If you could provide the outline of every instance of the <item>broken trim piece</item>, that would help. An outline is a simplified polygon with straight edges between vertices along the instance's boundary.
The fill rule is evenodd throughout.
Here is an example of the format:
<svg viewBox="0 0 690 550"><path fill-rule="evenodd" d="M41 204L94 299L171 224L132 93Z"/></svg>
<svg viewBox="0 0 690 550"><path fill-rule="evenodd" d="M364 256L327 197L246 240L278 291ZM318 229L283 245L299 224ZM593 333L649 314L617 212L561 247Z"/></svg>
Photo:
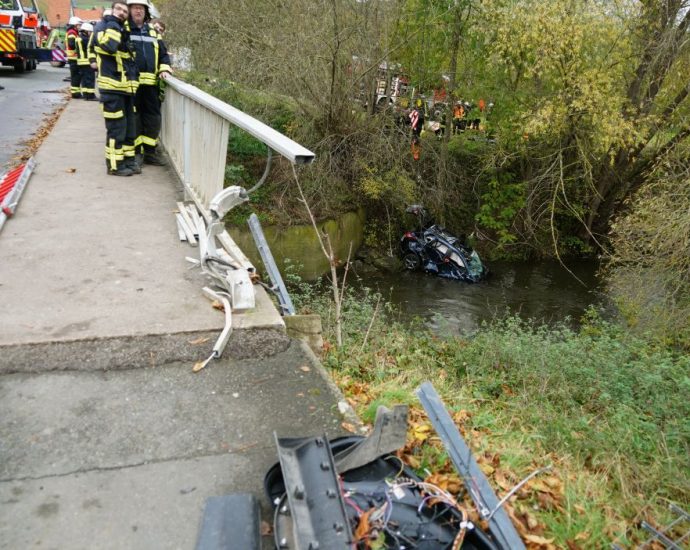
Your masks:
<svg viewBox="0 0 690 550"><path fill-rule="evenodd" d="M211 300L219 301L223 304L225 315L225 326L214 346L211 355L202 363L198 363L193 369L196 373L206 367L211 360L220 358L227 344L232 333L232 314L230 302L223 294L216 292L205 286L202 290L205 296Z"/></svg>

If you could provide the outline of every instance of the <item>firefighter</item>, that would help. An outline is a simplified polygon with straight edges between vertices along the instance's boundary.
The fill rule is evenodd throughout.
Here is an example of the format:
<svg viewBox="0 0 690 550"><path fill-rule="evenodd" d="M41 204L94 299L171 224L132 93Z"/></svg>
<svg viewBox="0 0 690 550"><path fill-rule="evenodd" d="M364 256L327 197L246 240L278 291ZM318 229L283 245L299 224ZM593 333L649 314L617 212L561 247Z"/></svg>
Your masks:
<svg viewBox="0 0 690 550"><path fill-rule="evenodd" d="M129 19L127 23L134 52L134 56L139 70L139 85L135 98L135 103L137 126L137 162L161 166L168 164L157 146L161 127L161 102L159 94L159 80L165 80L172 71L168 52L160 34L150 23L151 19L149 0L127 0L129 11Z"/></svg>
<svg viewBox="0 0 690 550"><path fill-rule="evenodd" d="M77 63L77 43L79 40L79 29L82 21L79 17L73 16L69 18L66 34L66 52L70 73L70 92L72 98L81 98L82 96L80 89L80 72Z"/></svg>
<svg viewBox="0 0 690 550"><path fill-rule="evenodd" d="M87 22L81 24L79 35L79 40L76 41L77 51L77 64L80 74L80 92L83 98L89 101L93 101L97 100L95 93L95 78L91 63L93 59L90 50L90 40L93 30L93 25Z"/></svg>
<svg viewBox="0 0 690 550"><path fill-rule="evenodd" d="M105 155L108 174L118 176L129 176L142 171L136 167L134 143L136 138L136 123L134 117L134 98L138 85L138 70L133 58L133 49L129 39L129 34L124 26L128 13L128 8L124 0L114 0L112 7L112 14L106 16L97 24L92 42L98 70L97 83L106 129L106 142Z"/></svg>

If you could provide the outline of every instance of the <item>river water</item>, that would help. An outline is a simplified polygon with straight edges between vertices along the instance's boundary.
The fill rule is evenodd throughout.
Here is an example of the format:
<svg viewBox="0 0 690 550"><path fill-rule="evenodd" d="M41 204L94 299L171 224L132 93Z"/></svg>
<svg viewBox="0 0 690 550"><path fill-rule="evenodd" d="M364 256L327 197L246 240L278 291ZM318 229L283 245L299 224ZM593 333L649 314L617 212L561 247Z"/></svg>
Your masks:
<svg viewBox="0 0 690 550"><path fill-rule="evenodd" d="M604 304L600 281L596 278L597 263L593 261L568 262L567 266L573 274L569 273L558 261L541 261L537 262L497 262L489 264L491 274L487 281L476 284L447 280L423 273L406 271L398 273L369 275L356 284L376 289L388 300L397 306L404 318L421 317L434 332L441 334L467 334L476 331L482 322L504 317L508 311L525 319L534 319L550 324L565 321L574 326L590 304Z"/></svg>
<svg viewBox="0 0 690 550"><path fill-rule="evenodd" d="M599 265L593 261L567 261L567 269L557 261L529 261L525 262L489 262L491 274L488 280L475 284L443 279L419 272L398 271L394 273L368 272L357 281L355 276L348 276L348 285L369 287L378 290L386 300L396 305L403 318L422 317L431 329L438 333L472 333L485 321L501 318L510 313L551 324L566 321L574 326L589 305L605 303L600 283L595 276ZM313 280L328 271L328 263L323 254L311 226L296 226L285 229L266 227L264 231L277 265L283 267L286 259L290 259L293 265L301 266L299 273L305 280ZM350 241L356 251L363 239L363 214L349 213L336 220L325 222L323 227L329 234L338 258L347 258ZM255 265L261 265L261 261L248 229L231 229L232 237Z"/></svg>

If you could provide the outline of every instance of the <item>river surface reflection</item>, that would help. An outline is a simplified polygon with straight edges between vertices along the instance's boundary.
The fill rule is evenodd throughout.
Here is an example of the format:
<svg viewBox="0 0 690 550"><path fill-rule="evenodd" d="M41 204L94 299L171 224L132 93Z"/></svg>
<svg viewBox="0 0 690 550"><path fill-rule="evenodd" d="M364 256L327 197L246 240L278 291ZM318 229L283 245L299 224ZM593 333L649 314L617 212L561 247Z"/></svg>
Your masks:
<svg viewBox="0 0 690 550"><path fill-rule="evenodd" d="M482 322L504 317L508 311L525 319L535 319L550 324L565 321L575 325L590 304L601 305L605 301L600 281L595 277L598 265L595 261L568 262L567 266L580 282L557 261L541 261L537 262L494 262L489 265L492 273L488 280L477 284L471 284L443 279L422 273L403 272L394 274L379 274L368 276L357 284L380 290L384 297L396 305L404 318L421 317L434 332L441 334L472 333L478 329Z"/></svg>

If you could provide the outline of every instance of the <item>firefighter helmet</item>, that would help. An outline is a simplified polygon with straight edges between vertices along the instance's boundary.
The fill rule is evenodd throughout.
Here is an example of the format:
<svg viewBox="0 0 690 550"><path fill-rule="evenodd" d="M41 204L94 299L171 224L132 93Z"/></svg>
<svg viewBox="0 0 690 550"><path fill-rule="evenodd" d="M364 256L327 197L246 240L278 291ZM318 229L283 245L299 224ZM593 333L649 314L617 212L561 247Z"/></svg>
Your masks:
<svg viewBox="0 0 690 550"><path fill-rule="evenodd" d="M81 25L81 31L89 32L93 32L93 25L90 23L86 22Z"/></svg>
<svg viewBox="0 0 690 550"><path fill-rule="evenodd" d="M71 16L68 22L69 25L74 25L72 26L79 25L83 22L82 19L76 16Z"/></svg>
<svg viewBox="0 0 690 550"><path fill-rule="evenodd" d="M149 0L126 0L126 2L128 6L133 5L142 5L150 9L151 9L151 5Z"/></svg>

